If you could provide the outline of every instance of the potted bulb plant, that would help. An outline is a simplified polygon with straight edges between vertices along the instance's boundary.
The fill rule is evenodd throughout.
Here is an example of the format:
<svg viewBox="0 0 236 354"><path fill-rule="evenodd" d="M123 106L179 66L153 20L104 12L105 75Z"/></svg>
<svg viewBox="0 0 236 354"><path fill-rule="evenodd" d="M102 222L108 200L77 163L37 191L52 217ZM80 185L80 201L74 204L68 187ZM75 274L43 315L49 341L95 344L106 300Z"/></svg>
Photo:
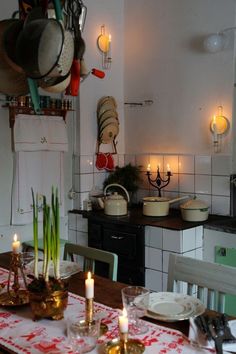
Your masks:
<svg viewBox="0 0 236 354"><path fill-rule="evenodd" d="M51 205L48 204L45 196L43 196L43 202L42 206L43 216L43 239L44 253L42 269L39 273L38 238L39 234L38 229L39 198L37 193L36 198L32 189L33 209L33 224L34 246L35 259L34 262L34 276L32 282L28 285L30 305L34 316L34 320L45 317L55 319L57 320L63 318L63 313L67 305L68 297L68 293L65 282L60 277L60 241L59 212L59 204L58 191L52 188L51 201Z"/></svg>

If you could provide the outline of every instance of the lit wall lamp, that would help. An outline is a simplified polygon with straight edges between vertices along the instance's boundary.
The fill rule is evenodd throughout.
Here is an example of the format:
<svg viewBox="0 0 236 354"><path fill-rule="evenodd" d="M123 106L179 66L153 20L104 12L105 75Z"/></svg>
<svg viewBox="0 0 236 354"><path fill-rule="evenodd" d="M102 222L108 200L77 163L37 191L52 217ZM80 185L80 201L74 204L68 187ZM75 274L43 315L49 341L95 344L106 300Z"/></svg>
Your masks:
<svg viewBox="0 0 236 354"><path fill-rule="evenodd" d="M101 33L98 38L97 41L97 43L98 47L102 54L102 65L103 69L110 69L112 60L111 51L111 35L106 35L105 30L105 25L102 25L101 28Z"/></svg>
<svg viewBox="0 0 236 354"><path fill-rule="evenodd" d="M224 50L226 46L227 42L227 32L229 32L235 30L236 30L236 27L229 27L231 28L227 28L217 33L213 34L211 34L205 38L203 43L204 49L208 52L215 53Z"/></svg>
<svg viewBox="0 0 236 354"><path fill-rule="evenodd" d="M223 117L223 108L222 106L218 106L218 115L214 115L211 121L210 125L210 129L213 135L213 139L214 151L216 152L220 152L221 148L221 144L222 136L226 134L228 131L230 127L230 124L228 120L224 115Z"/></svg>

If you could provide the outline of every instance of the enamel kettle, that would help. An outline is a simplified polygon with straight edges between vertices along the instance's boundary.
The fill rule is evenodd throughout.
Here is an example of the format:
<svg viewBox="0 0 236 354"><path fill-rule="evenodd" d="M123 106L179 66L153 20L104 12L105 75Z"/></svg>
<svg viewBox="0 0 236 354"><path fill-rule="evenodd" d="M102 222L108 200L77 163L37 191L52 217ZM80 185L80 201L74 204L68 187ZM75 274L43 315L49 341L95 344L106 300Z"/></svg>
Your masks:
<svg viewBox="0 0 236 354"><path fill-rule="evenodd" d="M98 201L101 208L104 209L104 213L107 215L114 216L118 216L127 215L128 203L130 200L129 195L127 191L122 185L114 183L115 184L110 184L105 187L104 192L104 197L102 198L98 198ZM125 193L126 197L126 199L121 195L116 192L113 193L109 195L107 195L107 190L111 187L118 187L122 189Z"/></svg>

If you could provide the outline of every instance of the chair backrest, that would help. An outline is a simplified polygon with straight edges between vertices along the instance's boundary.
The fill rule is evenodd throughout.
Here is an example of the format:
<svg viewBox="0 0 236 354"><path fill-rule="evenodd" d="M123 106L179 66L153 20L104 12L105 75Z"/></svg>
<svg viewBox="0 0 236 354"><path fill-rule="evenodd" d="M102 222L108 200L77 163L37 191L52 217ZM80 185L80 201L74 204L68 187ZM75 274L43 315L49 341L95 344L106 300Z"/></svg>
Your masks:
<svg viewBox="0 0 236 354"><path fill-rule="evenodd" d="M91 247L84 246L70 243L66 243L64 247L64 260L67 260L69 256L71 260L74 261L74 255L81 256L83 257L83 271L89 271L95 272L95 262L98 261L108 264L109 268L108 272L109 272L108 276L111 280L116 281L117 279L118 261L118 257L116 254L102 250Z"/></svg>
<svg viewBox="0 0 236 354"><path fill-rule="evenodd" d="M189 295L195 296L201 300L207 308L215 310L220 312L224 312L225 304L225 294L236 295L236 287L235 283L236 275L236 268L209 262L174 254L170 254L169 261L167 291L174 291L179 292L180 290L179 284L182 286L181 292L187 293Z"/></svg>

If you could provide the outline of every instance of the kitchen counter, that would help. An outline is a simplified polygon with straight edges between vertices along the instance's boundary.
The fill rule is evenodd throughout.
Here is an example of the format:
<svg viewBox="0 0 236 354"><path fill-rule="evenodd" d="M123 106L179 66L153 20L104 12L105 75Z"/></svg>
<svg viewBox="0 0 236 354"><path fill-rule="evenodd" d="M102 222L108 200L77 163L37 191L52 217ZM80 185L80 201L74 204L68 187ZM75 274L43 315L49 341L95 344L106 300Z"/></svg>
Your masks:
<svg viewBox="0 0 236 354"><path fill-rule="evenodd" d="M184 230L192 228L197 226L204 225L204 227L212 229L219 230L227 232L236 233L236 218L232 218L227 216L209 215L209 219L204 222L189 222L185 221L181 218L180 211L175 209L170 209L170 212L168 216L160 217L155 217L143 216L141 207L133 207L128 210L128 215L124 216L109 216L105 215L103 210L86 211L82 210L74 210L70 211L71 213L80 214L85 218L90 219L94 221L105 222L114 222L117 224L125 224L147 226L151 226L174 230Z"/></svg>

